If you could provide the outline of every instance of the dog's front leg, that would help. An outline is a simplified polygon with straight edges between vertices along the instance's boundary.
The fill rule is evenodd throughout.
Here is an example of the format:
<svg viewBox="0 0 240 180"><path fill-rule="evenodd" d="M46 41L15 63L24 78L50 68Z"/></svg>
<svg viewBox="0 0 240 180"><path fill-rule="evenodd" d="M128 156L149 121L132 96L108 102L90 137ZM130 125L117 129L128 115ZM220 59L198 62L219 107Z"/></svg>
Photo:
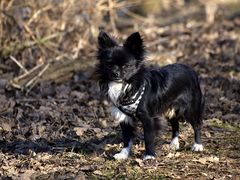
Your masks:
<svg viewBox="0 0 240 180"><path fill-rule="evenodd" d="M127 122L121 122L120 125L122 130L123 140L124 146L120 153L115 154L114 157L114 158L119 160L122 159L127 159L130 153L132 145L132 139L134 135L134 127L132 126Z"/></svg>
<svg viewBox="0 0 240 180"><path fill-rule="evenodd" d="M155 152L154 141L155 135L154 122L152 118L150 118L146 112L141 112L137 114L138 118L140 119L143 124L144 135L145 145L145 154L143 158L143 160L154 159L155 159Z"/></svg>

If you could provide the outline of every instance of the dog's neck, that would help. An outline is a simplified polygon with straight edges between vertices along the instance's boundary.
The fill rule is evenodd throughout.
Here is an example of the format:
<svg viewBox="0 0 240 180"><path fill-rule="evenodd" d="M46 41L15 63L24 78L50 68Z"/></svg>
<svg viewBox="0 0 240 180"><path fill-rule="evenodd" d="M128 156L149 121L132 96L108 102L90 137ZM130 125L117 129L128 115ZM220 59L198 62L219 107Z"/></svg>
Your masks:
<svg viewBox="0 0 240 180"><path fill-rule="evenodd" d="M114 104L115 105L119 104L118 103L118 101L121 95L122 97L123 93L124 95L126 91L128 88L131 88L131 85L127 83L122 82L118 82L112 81L113 82L109 82L108 87L108 95L111 100Z"/></svg>
<svg viewBox="0 0 240 180"><path fill-rule="evenodd" d="M131 84L119 82L110 82L108 85L108 95L111 100L116 107L123 112L128 115L134 117L138 106L138 104L140 103L140 99L141 100L145 90L145 83L142 83L142 84L138 89L134 88L133 87Z"/></svg>

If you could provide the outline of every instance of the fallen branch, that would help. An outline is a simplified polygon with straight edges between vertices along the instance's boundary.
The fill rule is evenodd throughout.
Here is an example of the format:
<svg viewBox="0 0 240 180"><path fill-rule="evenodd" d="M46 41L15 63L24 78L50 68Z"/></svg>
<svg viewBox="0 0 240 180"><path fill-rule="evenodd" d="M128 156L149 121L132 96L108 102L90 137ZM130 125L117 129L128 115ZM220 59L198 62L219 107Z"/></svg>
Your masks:
<svg viewBox="0 0 240 180"><path fill-rule="evenodd" d="M48 63L39 65L36 66L24 74L14 78L8 83L13 87L19 89L26 90L29 92L37 83L47 81L53 81L57 83L63 82L72 77L73 73L78 71L80 70L84 70L91 66L90 63L92 62L86 63L82 63L82 61L78 59L73 59L75 60L70 60L52 61Z"/></svg>

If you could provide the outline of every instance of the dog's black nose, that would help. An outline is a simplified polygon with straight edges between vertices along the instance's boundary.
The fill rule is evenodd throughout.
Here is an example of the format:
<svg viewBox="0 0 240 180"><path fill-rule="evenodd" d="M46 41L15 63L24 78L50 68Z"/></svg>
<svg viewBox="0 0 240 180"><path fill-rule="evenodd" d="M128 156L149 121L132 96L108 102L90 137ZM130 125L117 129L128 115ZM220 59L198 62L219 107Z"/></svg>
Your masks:
<svg viewBox="0 0 240 180"><path fill-rule="evenodd" d="M120 73L118 72L114 72L114 77L116 78L120 76Z"/></svg>

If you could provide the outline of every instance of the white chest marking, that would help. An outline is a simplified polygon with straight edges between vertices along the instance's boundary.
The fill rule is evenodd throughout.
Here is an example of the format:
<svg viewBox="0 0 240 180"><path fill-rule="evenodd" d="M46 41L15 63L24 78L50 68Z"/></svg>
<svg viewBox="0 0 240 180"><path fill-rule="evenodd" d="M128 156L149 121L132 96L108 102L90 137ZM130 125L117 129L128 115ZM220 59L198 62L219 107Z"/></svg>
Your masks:
<svg viewBox="0 0 240 180"><path fill-rule="evenodd" d="M111 100L114 104L116 104L119 97L123 90L124 91L125 91L127 86L126 85L124 89L123 87L123 83L117 82L111 82L107 85L109 86L108 93L109 96ZM121 111L116 107L114 107L116 106L112 107L111 112L112 116L120 123L120 122L124 122L128 123L132 125L132 119Z"/></svg>
<svg viewBox="0 0 240 180"><path fill-rule="evenodd" d="M109 86L108 93L109 96L111 100L115 105L119 97L123 90L123 83L113 82L111 82L107 85Z"/></svg>

